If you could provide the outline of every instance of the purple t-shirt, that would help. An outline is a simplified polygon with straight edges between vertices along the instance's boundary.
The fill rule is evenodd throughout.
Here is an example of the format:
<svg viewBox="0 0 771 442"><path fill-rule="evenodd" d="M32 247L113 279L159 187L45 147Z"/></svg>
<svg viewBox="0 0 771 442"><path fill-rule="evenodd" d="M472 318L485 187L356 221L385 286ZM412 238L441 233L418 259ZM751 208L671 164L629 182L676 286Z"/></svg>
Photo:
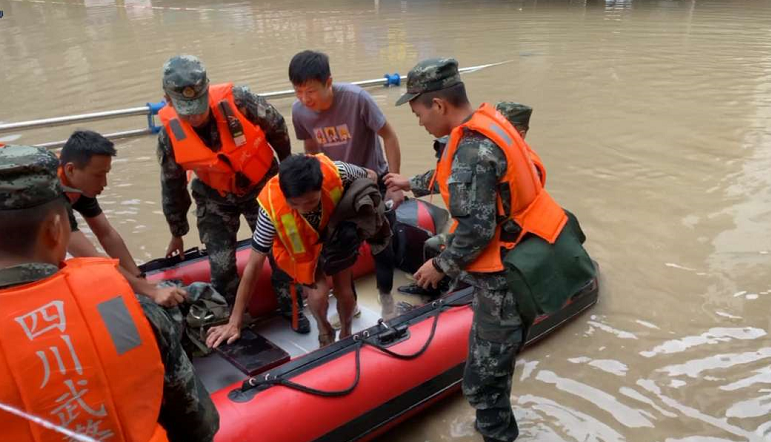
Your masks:
<svg viewBox="0 0 771 442"><path fill-rule="evenodd" d="M306 107L297 100L292 106L292 120L298 140L314 139L321 151L333 160L340 161L371 169L380 175L387 171L387 164L377 132L387 123L385 117L369 94L358 86L344 83L333 83L333 104L329 109L318 113Z"/></svg>

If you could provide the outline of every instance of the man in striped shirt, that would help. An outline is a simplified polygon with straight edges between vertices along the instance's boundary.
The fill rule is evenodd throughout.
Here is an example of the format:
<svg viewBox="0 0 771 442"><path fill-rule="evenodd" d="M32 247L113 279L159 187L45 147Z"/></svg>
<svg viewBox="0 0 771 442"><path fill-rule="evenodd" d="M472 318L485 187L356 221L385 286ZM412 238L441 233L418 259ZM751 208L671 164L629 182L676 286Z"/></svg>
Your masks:
<svg viewBox="0 0 771 442"><path fill-rule="evenodd" d="M277 179L281 189L281 197L297 213L320 235L326 226L322 224L323 192L322 183L329 178L322 170L320 156L294 155L281 163ZM259 213L252 241L252 251L237 292L236 300L230 319L227 324L210 329L207 337L207 346L216 347L223 342L231 343L240 337L243 315L249 302L251 288L255 286L265 259L276 255L272 252L273 246L282 246L274 219L265 209L264 204ZM305 285L309 306L318 324L320 346L327 345L335 341L335 331L327 320L328 298L329 289L325 275L317 270L314 283ZM351 323L356 303L354 295L352 270L349 268L333 275L334 294L337 299L338 311L341 321L341 339L351 334ZM338 161L333 162L323 156L324 163L334 164L344 192L355 179L368 178L376 182L378 177L373 170ZM271 187L270 182L260 195L261 202ZM288 273L291 269L281 269Z"/></svg>

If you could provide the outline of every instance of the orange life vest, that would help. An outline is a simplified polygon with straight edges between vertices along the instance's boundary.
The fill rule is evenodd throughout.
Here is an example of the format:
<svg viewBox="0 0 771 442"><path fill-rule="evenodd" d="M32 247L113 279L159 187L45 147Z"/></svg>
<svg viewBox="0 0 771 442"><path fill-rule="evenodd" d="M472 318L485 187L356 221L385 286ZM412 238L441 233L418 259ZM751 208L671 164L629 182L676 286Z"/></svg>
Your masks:
<svg viewBox="0 0 771 442"><path fill-rule="evenodd" d="M514 242L502 242L501 237L501 223L497 226L494 238L478 258L464 270L471 272L496 272L504 269L500 251L501 247L512 248L519 242L526 233L531 233L553 244L567 221L567 217L562 208L557 204L543 187L541 180L545 180L545 173L539 178L530 149L509 121L489 104L483 104L473 115L469 121L453 129L449 141L437 166L434 178L438 184L442 198L448 207L450 199L448 181L451 175L452 164L457 148L465 130L478 132L490 139L504 152L507 163L507 171L500 183L508 183L511 195L510 207L512 213L504 213L504 207L499 191L497 199L498 216L513 220L522 229L519 237ZM453 232L457 226L457 221L453 221L450 231Z"/></svg>
<svg viewBox="0 0 771 442"><path fill-rule="evenodd" d="M207 185L217 190L223 196L228 193L242 195L251 189L239 187L236 182L236 173L240 172L254 184L260 182L272 166L274 159L274 153L261 128L247 120L237 107L232 94L232 83L209 86L209 107L216 122L221 141L221 149L216 152L207 147L189 124L178 117L174 108L167 105L159 111L159 116L171 141L176 162L185 170L192 171ZM243 130L243 136L234 140L229 127L227 118L220 106L228 106L233 116L238 119Z"/></svg>
<svg viewBox="0 0 771 442"><path fill-rule="evenodd" d="M261 206L268 214L276 230L277 234L273 244L272 252L278 266L301 284L314 284L316 268L322 247L319 231L323 231L343 194L343 184L337 168L334 162L323 154L315 155L320 162L323 178L321 196L321 206L322 216L318 231L312 227L300 213L290 208L280 188L278 176L273 177L266 185L258 197L258 201Z"/></svg>
<svg viewBox="0 0 771 442"><path fill-rule="evenodd" d="M48 442L68 440L64 434L40 425L41 420L81 435L86 435L98 440L110 435L108 440L118 442L167 442L166 433L157 422L162 399L164 370L154 335L130 286L117 270L117 261L101 258L70 259L57 274L40 281L0 290L0 377L0 404L14 411L0 410L0 426L3 440L26 442Z"/></svg>
<svg viewBox="0 0 771 442"><path fill-rule="evenodd" d="M69 187L74 188L74 186L70 185L62 166L59 166L57 173L58 176L62 185ZM65 192L69 202L73 204L78 200L81 195L80 193Z"/></svg>

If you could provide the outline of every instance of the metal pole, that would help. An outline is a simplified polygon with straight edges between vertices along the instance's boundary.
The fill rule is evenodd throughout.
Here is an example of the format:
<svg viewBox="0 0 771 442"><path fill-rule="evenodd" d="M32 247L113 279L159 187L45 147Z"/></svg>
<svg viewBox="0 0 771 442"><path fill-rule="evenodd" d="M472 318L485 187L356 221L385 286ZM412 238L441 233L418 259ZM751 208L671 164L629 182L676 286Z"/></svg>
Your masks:
<svg viewBox="0 0 771 442"><path fill-rule="evenodd" d="M117 118L127 116L149 115L153 111L147 106L126 109L50 118L14 123L0 124L0 134L20 129L31 129L43 127L52 127L81 122ZM353 82L352 84L362 87L397 85L408 76L399 76L397 82L395 74L380 78ZM294 89L257 94L265 98L271 98L275 99L295 96ZM489 67L501 65L512 61L508 60L501 62L458 69L460 73L471 73ZM137 130L135 131L121 132L116 134L134 134L129 136L151 133L151 131ZM45 147L58 145L59 142L45 143Z"/></svg>
<svg viewBox="0 0 771 442"><path fill-rule="evenodd" d="M43 127L52 127L81 122L117 118L125 116L131 116L146 115L150 112L147 106L118 110L98 112L86 114L35 120L0 125L0 133L8 132L18 129L29 129Z"/></svg>
<svg viewBox="0 0 771 442"><path fill-rule="evenodd" d="M350 83L361 87L382 86L387 86L392 82L388 79L383 77L374 79L357 81ZM265 98L283 98L295 96L294 90L285 90L281 91L277 91L257 94ZM458 69L459 73L471 73L485 68L499 65L511 62L511 60L490 64L468 67ZM406 74L399 77L401 82L407 79Z"/></svg>
<svg viewBox="0 0 771 442"><path fill-rule="evenodd" d="M151 129L145 128L146 129L141 129L118 132L113 133L104 135L103 136L108 139L118 139L127 138L144 135L148 135L153 133ZM54 149L61 148L65 144L67 140L61 140L63 141L50 142L46 143L38 144L36 146L45 148L50 149Z"/></svg>

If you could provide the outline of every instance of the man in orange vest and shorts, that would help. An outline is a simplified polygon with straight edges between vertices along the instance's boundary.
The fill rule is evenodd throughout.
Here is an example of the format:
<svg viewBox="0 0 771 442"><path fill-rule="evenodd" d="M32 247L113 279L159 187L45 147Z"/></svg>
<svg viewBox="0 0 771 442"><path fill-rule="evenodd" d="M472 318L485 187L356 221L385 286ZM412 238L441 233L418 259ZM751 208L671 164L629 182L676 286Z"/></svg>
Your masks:
<svg viewBox="0 0 771 442"><path fill-rule="evenodd" d="M97 440L157 442L212 441L219 427L219 414L181 346L179 333L174 322L164 309L144 296L136 296L117 268L119 261L105 258L74 258L63 263L71 234L63 191L73 192L77 189L63 188L57 176L58 159L45 149L26 146L6 146L0 150L0 252L0 350L0 425L4 440L23 442L46 440L74 440L78 436L88 436Z"/></svg>
<svg viewBox="0 0 771 442"><path fill-rule="evenodd" d="M319 263L323 248L330 246L323 242L322 234L349 186L357 179L368 178L376 184L378 175L372 170L339 161L333 161L323 154L311 155L294 155L281 162L278 176L271 179L257 198L261 207L252 243L253 249L243 275L233 310L228 324L211 328L208 333L207 342L208 347L216 347L223 342L231 343L239 337L243 315L265 259L270 255L281 270L287 273L295 282L304 285L308 298L309 307L318 325L320 347L334 343L336 333L327 318L329 288L326 275ZM334 295L337 299L337 308L341 323L340 338L350 336L356 301L354 294L352 267L332 273Z"/></svg>
<svg viewBox="0 0 771 442"><path fill-rule="evenodd" d="M475 291L473 305L474 315L463 382L464 395L476 411L476 427L486 442L511 442L519 433L510 399L514 359L522 341L522 323L513 293L508 289L502 257L526 235L536 235L553 244L567 221L565 213L543 188L541 176L545 177L542 164L509 121L487 103L475 110L470 103L455 60L450 58L436 58L419 62L408 74L407 91L397 102L397 106L408 103L422 126L436 138L450 136L435 170L407 179L391 173L385 179L390 189L412 190L417 196L440 193L453 219L450 239L442 252L424 264L415 274L416 282L423 287L435 287L445 275L471 285Z"/></svg>

